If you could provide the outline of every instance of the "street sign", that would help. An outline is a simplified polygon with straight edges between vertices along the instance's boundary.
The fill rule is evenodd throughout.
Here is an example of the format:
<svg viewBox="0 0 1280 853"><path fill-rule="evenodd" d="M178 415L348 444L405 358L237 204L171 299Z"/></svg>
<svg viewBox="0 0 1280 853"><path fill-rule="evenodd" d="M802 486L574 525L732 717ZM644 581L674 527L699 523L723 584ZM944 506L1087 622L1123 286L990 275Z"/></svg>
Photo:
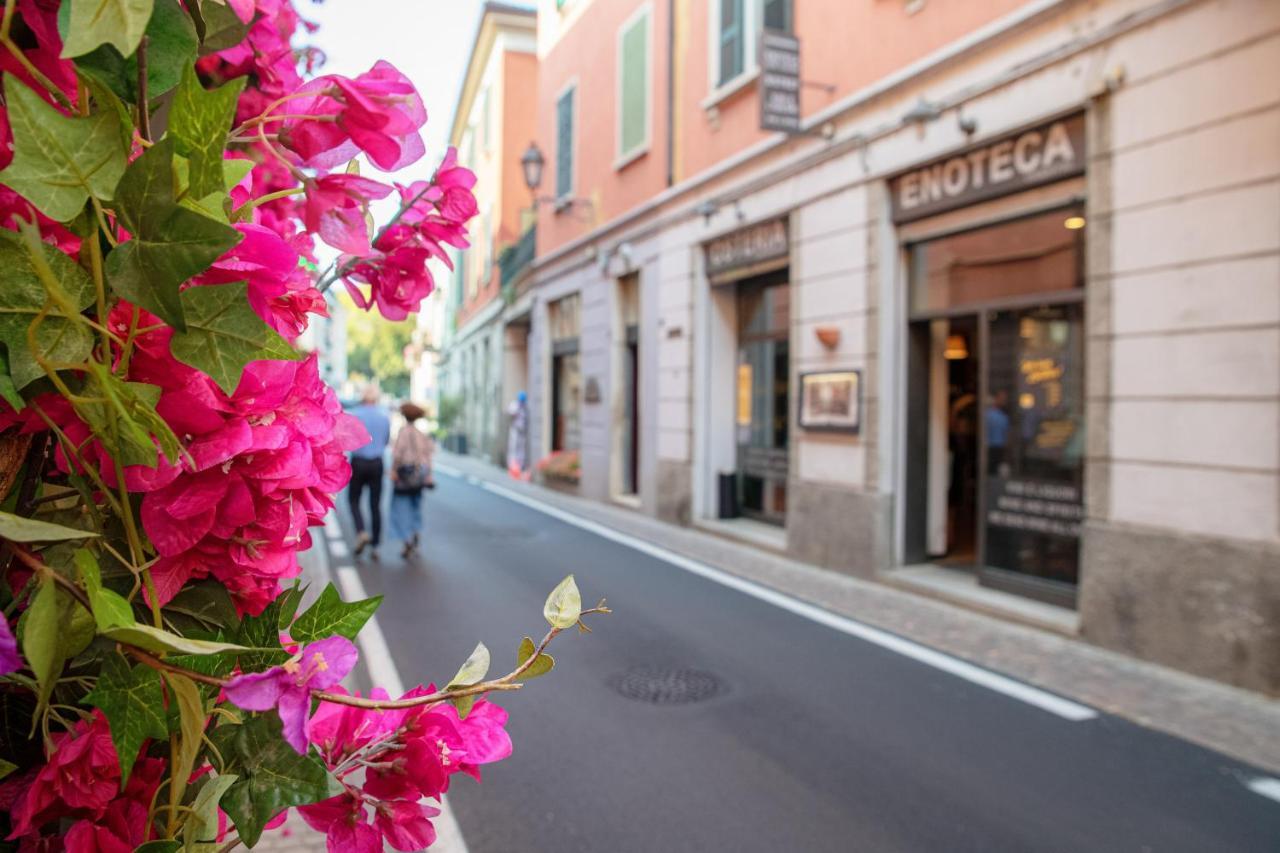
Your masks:
<svg viewBox="0 0 1280 853"><path fill-rule="evenodd" d="M781 31L766 29L761 34L759 64L761 71L760 83L761 129L799 134L801 128L800 89L800 53L799 40L794 36Z"/></svg>

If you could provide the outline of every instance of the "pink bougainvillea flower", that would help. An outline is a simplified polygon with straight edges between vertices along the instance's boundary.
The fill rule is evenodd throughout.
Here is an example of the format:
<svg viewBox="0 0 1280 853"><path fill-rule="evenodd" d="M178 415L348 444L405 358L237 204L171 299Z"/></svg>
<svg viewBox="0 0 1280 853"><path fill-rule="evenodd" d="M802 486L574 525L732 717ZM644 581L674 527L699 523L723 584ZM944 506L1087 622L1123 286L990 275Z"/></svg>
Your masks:
<svg viewBox="0 0 1280 853"><path fill-rule="evenodd" d="M24 665L18 650L16 641L11 631L7 620L0 616L0 675L7 674L21 669Z"/></svg>
<svg viewBox="0 0 1280 853"><path fill-rule="evenodd" d="M440 815L440 810L421 803L402 800L378 804L375 810L375 822L378 830L387 843L398 851L417 851L425 849L436 841L436 832L429 818Z"/></svg>
<svg viewBox="0 0 1280 853"><path fill-rule="evenodd" d="M309 231L316 233L325 243L341 251L358 256L368 255L372 251L369 238L367 219L369 205L372 200L384 198L391 194L393 188L367 178L352 174L331 174L306 182L306 200L304 210L304 220Z"/></svg>
<svg viewBox="0 0 1280 853"><path fill-rule="evenodd" d="M53 736L53 752L11 812L12 830L10 840L28 835L49 821L62 817L80 815L100 816L118 792L120 775L117 753L110 738L108 723L100 711L95 711L88 720L79 721L72 731Z"/></svg>
<svg viewBox="0 0 1280 853"><path fill-rule="evenodd" d="M245 710L258 711L276 709L282 722L284 738L300 755L307 752L306 724L310 706L310 690L327 689L339 683L351 670L357 659L356 647L344 637L336 636L306 646L301 653L282 666L273 667L263 672L240 675L230 680L224 689L228 699Z"/></svg>

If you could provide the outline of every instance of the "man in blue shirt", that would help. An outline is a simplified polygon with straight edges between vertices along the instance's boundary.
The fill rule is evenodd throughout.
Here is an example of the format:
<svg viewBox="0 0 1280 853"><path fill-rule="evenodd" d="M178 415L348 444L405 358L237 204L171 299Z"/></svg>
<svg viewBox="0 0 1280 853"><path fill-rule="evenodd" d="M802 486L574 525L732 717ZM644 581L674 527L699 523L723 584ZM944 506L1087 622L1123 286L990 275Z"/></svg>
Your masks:
<svg viewBox="0 0 1280 853"><path fill-rule="evenodd" d="M352 414L361 421L371 437L370 442L352 452L352 475L349 486L349 503L357 534L355 554L359 556L368 545L373 545L372 557L377 560L381 533L381 500L384 471L384 453L389 440L390 424L387 412L379 404L380 393L375 386L369 385L364 390L361 404L352 410ZM371 523L370 533L366 533L360 502L366 487L369 491Z"/></svg>
<svg viewBox="0 0 1280 853"><path fill-rule="evenodd" d="M1010 419L1007 409L1009 398L1007 391L1000 388L991 396L985 414L985 422L988 468L988 474L1003 476L1002 467L1005 461L1010 427Z"/></svg>

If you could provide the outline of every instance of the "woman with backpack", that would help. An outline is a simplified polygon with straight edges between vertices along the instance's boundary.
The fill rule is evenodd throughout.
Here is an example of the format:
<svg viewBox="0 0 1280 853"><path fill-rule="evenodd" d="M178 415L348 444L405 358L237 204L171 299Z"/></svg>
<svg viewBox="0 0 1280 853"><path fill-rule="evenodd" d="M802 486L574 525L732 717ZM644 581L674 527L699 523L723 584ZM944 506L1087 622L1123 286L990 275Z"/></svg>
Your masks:
<svg viewBox="0 0 1280 853"><path fill-rule="evenodd" d="M396 435L392 451L391 479L393 489L390 516L393 535L404 542L402 556L407 558L415 552L419 544L422 521L421 499L423 490L435 488L431 468L434 443L431 437L416 428L415 422L424 416L424 410L415 404L406 402L399 409L406 421Z"/></svg>

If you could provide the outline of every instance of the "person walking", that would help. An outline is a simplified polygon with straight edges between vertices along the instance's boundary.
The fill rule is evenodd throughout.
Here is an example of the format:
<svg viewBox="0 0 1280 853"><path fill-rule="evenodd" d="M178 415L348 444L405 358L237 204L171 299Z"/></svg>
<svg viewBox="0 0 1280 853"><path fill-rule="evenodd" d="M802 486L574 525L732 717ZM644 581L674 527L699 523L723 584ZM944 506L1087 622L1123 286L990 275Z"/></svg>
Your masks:
<svg viewBox="0 0 1280 853"><path fill-rule="evenodd" d="M510 420L507 443L507 462L508 472L511 477L521 480L526 479L525 471L528 465L527 458L527 438L529 419L526 392L520 391L508 409Z"/></svg>
<svg viewBox="0 0 1280 853"><path fill-rule="evenodd" d="M357 535L354 553L358 556L371 544L373 548L372 557L377 560L382 528L381 503L384 469L384 455L390 436L390 419L383 407L379 405L380 390L372 384L364 388L361 404L353 409L352 413L364 426L370 436L368 443L352 452L352 474L348 490L349 504ZM367 533L361 507L361 500L366 488L369 492L370 528Z"/></svg>
<svg viewBox="0 0 1280 853"><path fill-rule="evenodd" d="M422 521L421 501L423 489L435 488L432 472L433 439L416 428L415 423L425 414L422 408L412 403L404 403L400 410L406 422L398 431L392 450L392 483L391 522L393 535L403 543L402 557L408 558L418 549Z"/></svg>

